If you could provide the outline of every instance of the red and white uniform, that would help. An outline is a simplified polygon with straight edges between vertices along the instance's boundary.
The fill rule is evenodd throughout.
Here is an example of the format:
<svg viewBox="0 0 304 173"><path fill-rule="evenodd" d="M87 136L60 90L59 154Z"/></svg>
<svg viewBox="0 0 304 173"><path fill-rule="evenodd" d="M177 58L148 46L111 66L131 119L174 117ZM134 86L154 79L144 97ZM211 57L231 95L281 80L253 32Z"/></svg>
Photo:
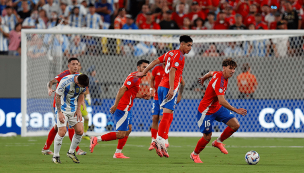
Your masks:
<svg viewBox="0 0 304 173"><path fill-rule="evenodd" d="M224 79L222 71L216 71L218 72L214 72L213 76L207 87L205 94L199 105L198 110L200 113L204 113L203 112L207 115L210 115L215 113L222 107L219 103L217 96L220 95L225 95L226 89L227 91L228 79Z"/></svg>
<svg viewBox="0 0 304 173"><path fill-rule="evenodd" d="M158 92L157 94L158 87L165 73L164 69L162 64L158 64L160 65L155 66L152 71L152 75L154 76L154 87L155 89L154 100L158 100Z"/></svg>
<svg viewBox="0 0 304 173"><path fill-rule="evenodd" d="M161 29L160 25L155 22L150 23L152 24L148 24L145 22L143 23L138 27L141 29L149 29L160 30Z"/></svg>
<svg viewBox="0 0 304 173"><path fill-rule="evenodd" d="M140 88L141 78L136 77L136 75L137 71L135 72L131 72L133 73L129 74L124 83L124 87L125 85L128 89L124 94L120 100L118 105L117 108L118 109L124 111L130 111L130 110L133 105L133 100L135 99L138 92Z"/></svg>
<svg viewBox="0 0 304 173"><path fill-rule="evenodd" d="M174 90L176 90L178 88L181 81L185 62L185 58L182 52L178 49L179 50L173 50L166 53L158 58L162 64L162 62L166 62L165 69L164 68L165 73L163 77L159 86L161 86L170 89L169 80L169 72L172 67L177 69L175 73L174 84Z"/></svg>
<svg viewBox="0 0 304 173"><path fill-rule="evenodd" d="M55 78L58 82L56 86L56 90L62 78L66 76L71 74L69 70L66 70L60 73L60 74L55 77ZM55 94L53 104L54 109L56 106L55 107L56 101L55 102L56 95L56 91ZM76 73L74 74L78 74L80 73Z"/></svg>

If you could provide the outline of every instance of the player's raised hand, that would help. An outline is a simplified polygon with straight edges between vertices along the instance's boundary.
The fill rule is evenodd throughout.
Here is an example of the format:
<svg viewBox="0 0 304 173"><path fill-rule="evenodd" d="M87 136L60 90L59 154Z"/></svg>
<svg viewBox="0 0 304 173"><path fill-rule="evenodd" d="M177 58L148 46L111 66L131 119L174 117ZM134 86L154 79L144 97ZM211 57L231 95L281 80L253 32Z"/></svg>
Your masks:
<svg viewBox="0 0 304 173"><path fill-rule="evenodd" d="M236 110L236 114L237 113L244 116L247 114L247 110L242 108L240 108Z"/></svg>
<svg viewBox="0 0 304 173"><path fill-rule="evenodd" d="M63 122L64 124L65 118L62 112L59 112L58 115L59 120L62 124Z"/></svg>
<svg viewBox="0 0 304 173"><path fill-rule="evenodd" d="M203 78L198 78L198 83L203 86L204 81Z"/></svg>
<svg viewBox="0 0 304 173"><path fill-rule="evenodd" d="M117 106L113 105L110 109L110 113L113 114L114 114L117 108Z"/></svg>
<svg viewBox="0 0 304 173"><path fill-rule="evenodd" d="M173 97L174 93L174 91L175 90L171 89L167 92L169 93L166 95L167 100L169 100Z"/></svg>
<svg viewBox="0 0 304 173"><path fill-rule="evenodd" d="M48 89L48 94L50 97L55 90L51 89Z"/></svg>

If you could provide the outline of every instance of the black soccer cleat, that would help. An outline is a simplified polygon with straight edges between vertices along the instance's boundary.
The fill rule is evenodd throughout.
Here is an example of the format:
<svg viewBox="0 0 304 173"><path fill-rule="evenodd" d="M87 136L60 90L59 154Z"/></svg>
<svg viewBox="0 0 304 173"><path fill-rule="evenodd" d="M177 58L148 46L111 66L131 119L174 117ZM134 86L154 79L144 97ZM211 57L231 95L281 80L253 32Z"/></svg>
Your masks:
<svg viewBox="0 0 304 173"><path fill-rule="evenodd" d="M58 155L57 157L53 157L52 160L55 164L61 164L60 157Z"/></svg>
<svg viewBox="0 0 304 173"><path fill-rule="evenodd" d="M80 162L76 156L75 157L75 153L71 153L67 152L67 156L72 159L74 163L80 163Z"/></svg>

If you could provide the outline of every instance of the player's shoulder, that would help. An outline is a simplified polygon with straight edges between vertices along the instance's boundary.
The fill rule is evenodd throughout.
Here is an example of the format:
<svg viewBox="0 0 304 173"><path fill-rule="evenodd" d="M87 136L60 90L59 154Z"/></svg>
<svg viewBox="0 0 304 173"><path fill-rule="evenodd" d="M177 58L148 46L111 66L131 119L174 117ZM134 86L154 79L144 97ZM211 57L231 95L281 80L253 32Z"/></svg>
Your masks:
<svg viewBox="0 0 304 173"><path fill-rule="evenodd" d="M222 79L223 78L223 74L222 71L215 71L213 74L212 79Z"/></svg>

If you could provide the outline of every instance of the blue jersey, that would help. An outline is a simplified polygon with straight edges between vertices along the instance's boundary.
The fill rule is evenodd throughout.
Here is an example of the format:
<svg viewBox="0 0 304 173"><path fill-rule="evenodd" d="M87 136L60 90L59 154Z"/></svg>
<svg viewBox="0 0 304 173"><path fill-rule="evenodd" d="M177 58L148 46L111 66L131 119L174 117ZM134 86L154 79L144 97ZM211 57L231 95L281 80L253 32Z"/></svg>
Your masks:
<svg viewBox="0 0 304 173"><path fill-rule="evenodd" d="M78 98L80 94L86 91L86 88L79 87L79 86L75 84L74 77L80 75L78 74L72 74L74 75L69 75L64 77L60 82L56 90L56 94L60 95L61 97L61 108L62 112L67 113L72 113L76 112L77 108L77 106Z"/></svg>

